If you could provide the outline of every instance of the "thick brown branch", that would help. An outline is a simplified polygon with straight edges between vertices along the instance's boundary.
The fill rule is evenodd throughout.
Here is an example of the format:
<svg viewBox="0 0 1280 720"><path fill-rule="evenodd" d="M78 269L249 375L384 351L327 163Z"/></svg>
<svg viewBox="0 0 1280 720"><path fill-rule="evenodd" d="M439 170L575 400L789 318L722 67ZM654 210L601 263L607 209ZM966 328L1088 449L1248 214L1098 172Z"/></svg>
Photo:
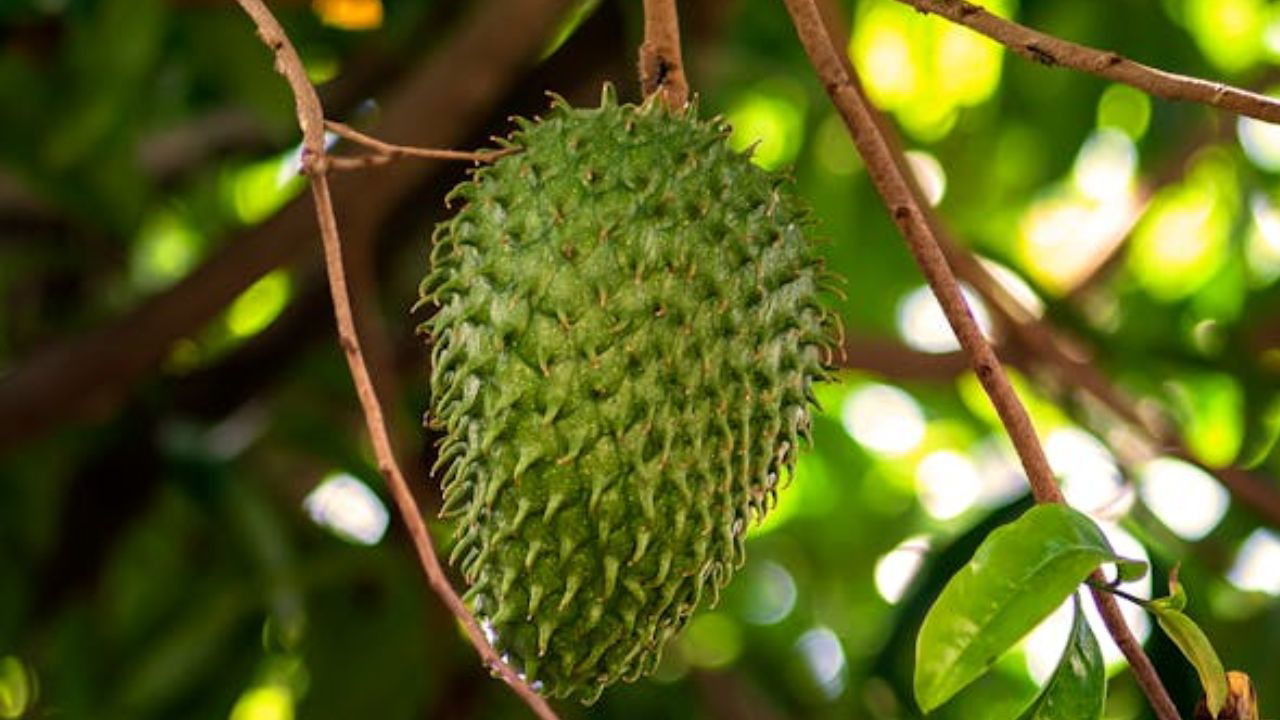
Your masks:
<svg viewBox="0 0 1280 720"><path fill-rule="evenodd" d="M989 395L1009 433L1038 501L1060 502L1061 496L1030 419L1002 369L999 360L978 327L905 174L894 158L891 147L877 126L870 107L845 70L840 55L830 40L812 0L785 0L809 57L846 124L871 178L931 287L982 385Z"/></svg>
<svg viewBox="0 0 1280 720"><path fill-rule="evenodd" d="M439 561L423 518L394 454L382 407L362 349L344 267L342 246L326 173L328 169L324 138L325 129L323 108L298 55L277 21L260 0L237 0L254 21L263 41L274 52L276 68L288 81L295 98L299 125L303 133L303 169L310 179L340 342L357 392L380 471L384 475L397 509L408 528L429 584L463 626L469 639L487 667L506 681L537 716L546 720L555 720L556 716L549 706L497 653L487 641L481 628L450 584Z"/></svg>
<svg viewBox="0 0 1280 720"><path fill-rule="evenodd" d="M639 52L639 66L643 93L647 97L661 91L663 100L670 108L680 108L686 104L689 92L682 58L676 0L644 0L645 24L645 38Z"/></svg>
<svg viewBox="0 0 1280 720"><path fill-rule="evenodd" d="M862 91L841 53L837 50L813 0L784 0L809 58L847 126L872 181L899 228L1008 433L1021 460L1037 502L1062 502L1062 497L1029 416L1011 386L995 354L976 323L941 248L934 229L938 222L928 211L906 169L899 149ZM1136 677L1160 720L1178 720L1178 713L1149 659L1125 624L1114 597L1095 590L1094 599L1113 638L1128 659Z"/></svg>
<svg viewBox="0 0 1280 720"><path fill-rule="evenodd" d="M1044 65L1067 67L1133 86L1152 95L1173 101L1187 101L1205 104L1272 123L1280 123L1280 100L1221 83L1169 72L1139 63L1113 52L1096 49L1061 39L996 16L979 6L964 0L897 0L926 13L933 13L978 32L1004 45L1025 58Z"/></svg>

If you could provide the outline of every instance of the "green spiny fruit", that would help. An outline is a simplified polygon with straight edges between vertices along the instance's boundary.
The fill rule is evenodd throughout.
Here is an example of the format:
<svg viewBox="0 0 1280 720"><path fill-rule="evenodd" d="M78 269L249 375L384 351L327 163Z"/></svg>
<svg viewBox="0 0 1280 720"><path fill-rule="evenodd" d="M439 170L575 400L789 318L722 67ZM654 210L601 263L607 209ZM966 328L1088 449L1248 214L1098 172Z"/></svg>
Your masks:
<svg viewBox="0 0 1280 720"><path fill-rule="evenodd" d="M506 658L548 694L594 700L605 685L651 671L665 642L683 626L703 597L714 599L744 558L743 539L748 523L771 508L782 469L791 470L801 438L808 440L811 383L824 377L837 323L818 299L827 277L806 230L808 215L781 177L764 171L727 146L728 127L656 103L618 105L607 86L601 108L575 110L557 98L545 120L524 121L504 144L513 151L458 186L449 197L466 202L456 216L439 226L422 297L440 308L423 329L434 339L430 418L445 433L436 468L444 471L444 516L458 518L453 556L469 584L468 600Z"/></svg>

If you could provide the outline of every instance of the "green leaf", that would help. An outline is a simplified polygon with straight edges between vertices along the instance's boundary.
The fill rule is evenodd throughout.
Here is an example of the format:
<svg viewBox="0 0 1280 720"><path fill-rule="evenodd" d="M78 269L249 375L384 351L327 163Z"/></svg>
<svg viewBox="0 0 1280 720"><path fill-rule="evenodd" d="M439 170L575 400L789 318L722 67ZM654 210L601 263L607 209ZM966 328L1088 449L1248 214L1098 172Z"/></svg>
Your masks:
<svg viewBox="0 0 1280 720"><path fill-rule="evenodd" d="M981 545L971 561L948 582L925 618L917 642L914 684L917 700L925 713L933 710L984 673L1007 650L1063 602L1090 572L1103 562L1118 560L1103 534L1090 519L1064 505L1052 504L1034 507L1017 520L993 532Z"/></svg>
<svg viewBox="0 0 1280 720"><path fill-rule="evenodd" d="M1074 600L1074 617L1071 632L1062 656L1053 674L1033 703L1019 716L1019 720L1098 720L1104 711L1106 682L1104 662L1099 645L1091 630L1084 614L1078 596Z"/></svg>
<svg viewBox="0 0 1280 720"><path fill-rule="evenodd" d="M1186 604L1186 593L1173 575L1170 581L1171 596L1151 601L1147 607L1155 614L1158 624L1195 668L1205 692L1205 703L1215 718L1225 706L1228 693L1228 685L1226 672L1210 641L1201 628L1182 611Z"/></svg>
<svg viewBox="0 0 1280 720"><path fill-rule="evenodd" d="M1143 561L1124 558L1116 558L1115 562L1117 569L1117 578L1119 583L1127 583L1134 582L1141 579L1147 574L1148 568L1148 564Z"/></svg>

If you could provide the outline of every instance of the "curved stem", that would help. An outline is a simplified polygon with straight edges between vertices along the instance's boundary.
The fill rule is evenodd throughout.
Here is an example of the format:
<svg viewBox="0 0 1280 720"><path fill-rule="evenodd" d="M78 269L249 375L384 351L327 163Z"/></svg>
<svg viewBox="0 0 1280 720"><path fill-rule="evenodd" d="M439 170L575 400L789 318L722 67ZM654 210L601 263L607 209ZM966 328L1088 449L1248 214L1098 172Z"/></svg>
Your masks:
<svg viewBox="0 0 1280 720"><path fill-rule="evenodd" d="M511 687L538 717L544 720L558 720L549 705L502 659L487 641L481 628L450 584L439 561L425 523L394 455L383 412L362 350L343 263L341 242L327 177L329 163L324 144L325 123L322 106L294 48L278 22L260 0L236 0L257 25L259 36L274 54L276 68L287 80L294 94L299 125L303 133L303 170L310 179L340 342L356 389L380 471L386 480L398 512L407 526L422 567L432 588L462 625L486 667L495 672Z"/></svg>
<svg viewBox="0 0 1280 720"><path fill-rule="evenodd" d="M872 181L913 254L1016 449L1037 503L1064 501L1027 411L1016 395L998 359L975 320L944 255L935 230L938 220L929 213L907 171L897 143L890 138L888 129L865 96L855 74L832 41L814 0L784 0L805 50L850 133ZM1178 713L1149 659L1126 625L1114 596L1095 589L1092 594L1111 636L1127 658L1135 676L1160 720L1178 720ZM1101 572L1094 571L1093 579L1102 580Z"/></svg>
<svg viewBox="0 0 1280 720"><path fill-rule="evenodd" d="M1091 589L1105 592L1126 600L1134 604L1145 608L1149 605L1150 601L1131 594L1125 591L1121 590L1113 584L1101 581L1094 577L1086 579L1086 583Z"/></svg>

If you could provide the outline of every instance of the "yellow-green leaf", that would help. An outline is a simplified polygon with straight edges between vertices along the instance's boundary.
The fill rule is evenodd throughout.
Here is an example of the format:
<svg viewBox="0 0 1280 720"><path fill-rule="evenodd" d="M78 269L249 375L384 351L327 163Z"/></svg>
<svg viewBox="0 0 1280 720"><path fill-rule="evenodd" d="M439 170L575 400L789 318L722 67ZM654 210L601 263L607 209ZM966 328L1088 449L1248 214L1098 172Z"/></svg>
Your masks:
<svg viewBox="0 0 1280 720"><path fill-rule="evenodd" d="M1226 702L1228 691L1227 675L1221 662L1207 636L1199 626L1182 611L1186 604L1186 594L1174 576L1170 583L1171 595L1148 603L1148 608L1155 614L1158 624L1195 668L1205 692L1205 703L1215 718L1220 713Z"/></svg>

